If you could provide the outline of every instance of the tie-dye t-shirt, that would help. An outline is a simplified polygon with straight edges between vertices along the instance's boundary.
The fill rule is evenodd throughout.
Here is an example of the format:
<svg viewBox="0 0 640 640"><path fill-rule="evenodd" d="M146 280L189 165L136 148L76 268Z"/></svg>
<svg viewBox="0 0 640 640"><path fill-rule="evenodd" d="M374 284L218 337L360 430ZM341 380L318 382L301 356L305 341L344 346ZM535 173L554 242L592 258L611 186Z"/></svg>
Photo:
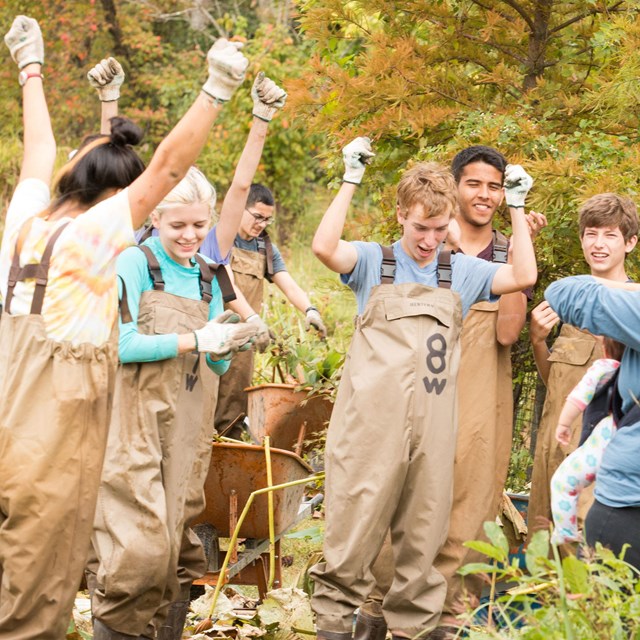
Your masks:
<svg viewBox="0 0 640 640"><path fill-rule="evenodd" d="M9 270L20 230L28 219L34 217L23 243L20 256L20 265L39 262L48 239L61 224L69 223L59 237L53 249L42 313L47 333L50 339L78 344L86 342L99 346L108 340L117 315L116 258L126 247L135 243L128 198L126 189L94 206L76 218L65 218L49 222L37 216L49 204L49 189L45 183L36 179L25 179L16 189L8 209L0 252L0 294L6 299ZM33 279L16 284L10 310L12 315L29 315L35 283Z"/></svg>

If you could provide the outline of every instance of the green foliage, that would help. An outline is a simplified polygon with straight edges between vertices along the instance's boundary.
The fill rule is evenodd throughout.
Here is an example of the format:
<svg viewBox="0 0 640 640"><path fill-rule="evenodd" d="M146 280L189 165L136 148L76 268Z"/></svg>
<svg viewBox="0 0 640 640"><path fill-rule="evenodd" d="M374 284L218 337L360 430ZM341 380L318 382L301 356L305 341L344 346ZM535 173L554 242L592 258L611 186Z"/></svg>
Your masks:
<svg viewBox="0 0 640 640"><path fill-rule="evenodd" d="M491 593L496 594L498 584L516 585L493 597L490 602L473 612L472 617L485 607L493 624L481 629L473 627L469 634L471 640L492 638L534 640L553 638L572 640L587 640L635 638L640 637L640 589L639 572L610 551L599 546L584 561L570 554L561 560L557 548L549 544L549 534L546 530L535 533L526 551L526 570L521 568L517 559L510 561L508 554L508 542L496 523L486 522L485 530L490 542L472 541L464 545L486 555L491 561L467 565L460 570L461 575L486 574L492 586ZM553 559L548 556L551 550Z"/></svg>

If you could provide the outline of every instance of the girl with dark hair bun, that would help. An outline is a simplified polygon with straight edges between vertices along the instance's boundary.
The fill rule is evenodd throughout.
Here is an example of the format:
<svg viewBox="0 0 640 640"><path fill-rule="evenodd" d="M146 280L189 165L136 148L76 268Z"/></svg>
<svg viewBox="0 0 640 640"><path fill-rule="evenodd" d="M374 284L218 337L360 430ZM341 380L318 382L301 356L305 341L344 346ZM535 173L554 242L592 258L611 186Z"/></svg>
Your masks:
<svg viewBox="0 0 640 640"><path fill-rule="evenodd" d="M0 326L0 449L4 462L0 469L0 640L33 638L55 640L64 637L88 551L110 415L117 356L114 327L117 317L116 256L135 242L134 231L183 177L199 154L222 107L243 80L248 62L235 45L220 39L208 53L209 78L190 109L159 146L146 169L131 147L141 139L140 129L125 119L113 120L110 134L87 142L61 170L54 183L54 199L49 203L49 184L57 151L43 89L44 42L36 20L18 15L4 39L18 68L23 97L24 154L18 183L7 212L0 253L0 293L5 307Z"/></svg>

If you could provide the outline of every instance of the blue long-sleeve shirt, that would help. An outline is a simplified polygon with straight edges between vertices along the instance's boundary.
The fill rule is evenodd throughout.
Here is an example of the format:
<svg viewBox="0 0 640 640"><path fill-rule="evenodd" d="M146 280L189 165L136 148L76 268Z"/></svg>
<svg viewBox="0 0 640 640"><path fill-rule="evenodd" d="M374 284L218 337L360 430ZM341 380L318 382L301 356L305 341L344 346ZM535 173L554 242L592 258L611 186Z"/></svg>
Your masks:
<svg viewBox="0 0 640 640"><path fill-rule="evenodd" d="M622 408L625 413L640 399L640 292L631 292L618 289L611 289L598 283L590 276L576 276L562 279L550 285L545 292L545 297L553 309L563 321L596 334L610 337L621 342L627 346L621 362L618 384L623 403ZM603 455L601 467L597 476L595 495L598 501L610 507L640 507L640 422L618 430Z"/></svg>
<svg viewBox="0 0 640 640"><path fill-rule="evenodd" d="M129 247L118 257L117 265L119 296L122 297L121 277L126 285L128 305L133 321L125 324L119 319L119 355L121 362L148 362L178 357L178 334L150 335L139 333L137 323L140 299L143 292L153 289L153 283L150 275L146 258L141 250L136 247ZM142 244L151 248L159 263L165 283L165 292L196 300L201 300L199 276L199 268L196 263L187 267L177 263L168 256L158 237L151 237ZM212 283L212 299L209 305L209 320L224 312L221 292L216 279ZM229 367L229 362L224 360L213 361L207 356L207 364L218 375L225 373ZM205 257L208 263L212 261Z"/></svg>

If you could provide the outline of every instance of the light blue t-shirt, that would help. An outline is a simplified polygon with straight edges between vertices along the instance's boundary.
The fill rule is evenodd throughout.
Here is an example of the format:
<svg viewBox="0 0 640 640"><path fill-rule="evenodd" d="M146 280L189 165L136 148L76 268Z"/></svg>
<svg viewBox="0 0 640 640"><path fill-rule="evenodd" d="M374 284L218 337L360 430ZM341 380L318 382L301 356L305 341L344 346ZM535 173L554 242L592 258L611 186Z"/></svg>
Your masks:
<svg viewBox="0 0 640 640"><path fill-rule="evenodd" d="M596 334L610 337L626 345L619 370L618 389L622 398L624 412L628 411L640 396L640 293L609 288L596 282L591 276L575 276L562 279L550 285L545 292L545 297L553 309L563 321ZM598 501L610 507L640 507L640 422L618 429L603 455L600 469L597 474L594 494Z"/></svg>
<svg viewBox="0 0 640 640"><path fill-rule="evenodd" d="M452 291L460 293L463 317L468 313L470 307L477 302L486 300L495 301L500 297L491 295L491 285L496 272L503 265L458 253L451 256ZM379 243L355 241L351 244L356 248L358 255L356 264L351 274L341 274L341 280L353 290L357 298L358 314L363 313L373 287L380 284L380 272L382 261L382 250ZM438 261L437 257L424 267L420 267L413 259L406 254L399 240L392 245L396 263L395 284L418 283L433 287L439 286L437 273Z"/></svg>
<svg viewBox="0 0 640 640"><path fill-rule="evenodd" d="M117 265L119 296L122 297L122 278L126 285L128 305L133 321L125 324L119 318L119 356L122 363L139 362L149 362L178 357L178 335L174 333L162 335L147 335L138 332L137 322L139 311L139 304L142 293L153 289L153 282L150 275L146 255L136 246L125 249L117 259ZM199 274L201 270L193 258L191 266L180 265L168 256L158 237L151 237L142 244L152 250L159 263L165 283L165 291L186 298L197 300L201 299ZM212 282L212 299L209 305L209 320L224 312L222 295L216 278ZM207 355L207 363L216 374L221 375L229 369L229 362L224 360L212 361ZM206 262L213 262L205 257Z"/></svg>

